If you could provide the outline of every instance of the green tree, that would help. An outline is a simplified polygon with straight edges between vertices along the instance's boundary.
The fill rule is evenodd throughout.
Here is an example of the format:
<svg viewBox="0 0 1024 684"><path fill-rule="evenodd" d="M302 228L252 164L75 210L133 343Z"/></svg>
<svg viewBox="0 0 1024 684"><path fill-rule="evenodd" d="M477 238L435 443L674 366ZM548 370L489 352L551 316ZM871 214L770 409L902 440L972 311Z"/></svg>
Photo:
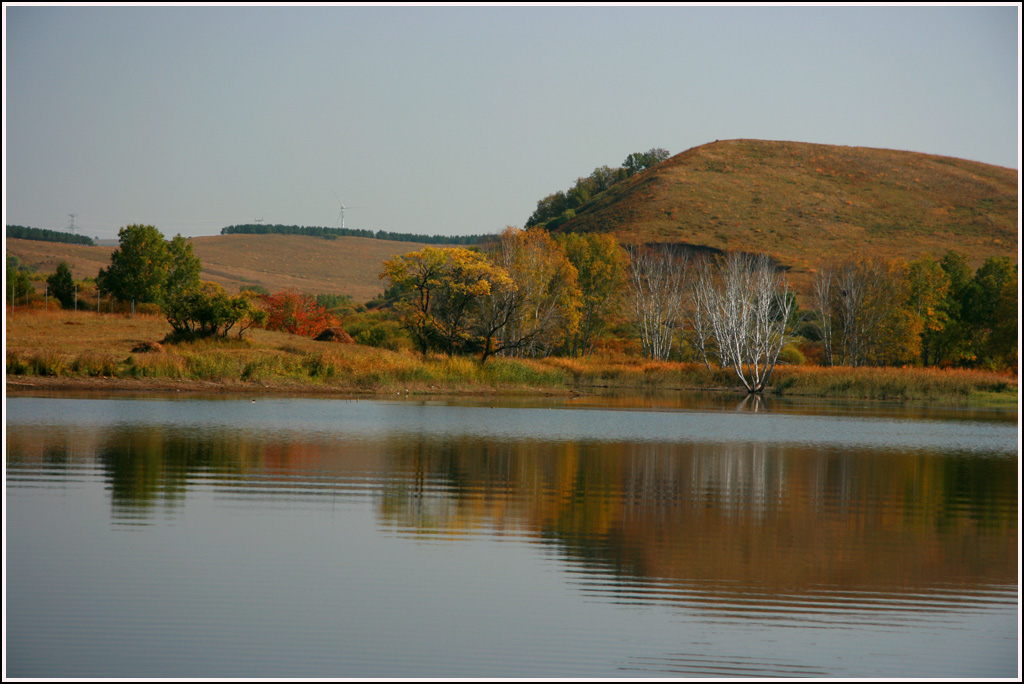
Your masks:
<svg viewBox="0 0 1024 684"><path fill-rule="evenodd" d="M545 197L537 202L537 207L525 224L527 228L537 225L543 225L560 215L569 208L569 200L565 192L559 191Z"/></svg>
<svg viewBox="0 0 1024 684"><path fill-rule="evenodd" d="M1008 316L1009 311L1016 312L1016 296L1017 268L1008 257L989 257L976 272L973 278L967 310L970 314L964 316L970 329L975 355L980 363L987 366L1004 365L1011 351L1010 336L1011 330L1014 343L1016 336L1016 315Z"/></svg>
<svg viewBox="0 0 1024 684"><path fill-rule="evenodd" d="M645 152L633 153L628 156L622 166L614 168L606 165L594 169L589 176L578 178L572 188L565 192L559 191L545 197L537 203L537 208L525 223L525 227L542 226L552 230L574 217L576 213L568 213L585 205L598 195L635 174L668 158L669 152L661 148L653 148Z"/></svg>
<svg viewBox="0 0 1024 684"><path fill-rule="evenodd" d="M621 167L613 168L606 165L600 167L596 167L587 179L580 179L579 183L585 183L589 180L590 193L593 195L603 192L627 177L627 173Z"/></svg>
<svg viewBox="0 0 1024 684"><path fill-rule="evenodd" d="M151 225L130 225L119 230L119 248L112 253L110 267L100 270L97 276L97 283L102 291L111 293L116 298L125 302L132 301L140 303L160 302L167 277L170 259L170 251L161 232Z"/></svg>
<svg viewBox="0 0 1024 684"><path fill-rule="evenodd" d="M28 274L22 268L21 262L19 258L12 255L8 255L6 261L6 267L7 285L5 295L8 299L8 306L19 302L23 302L27 296L33 292L33 288Z"/></svg>
<svg viewBox="0 0 1024 684"><path fill-rule="evenodd" d="M177 289L170 292L162 303L162 308L174 331L180 335L191 335L208 336L217 335L226 336L237 324L239 338L243 336L244 331L255 325L262 325L266 320L268 312L254 305L251 298L245 295L229 296L221 285L210 282L203 282L199 286Z"/></svg>
<svg viewBox="0 0 1024 684"><path fill-rule="evenodd" d="M76 294L75 285L70 268L66 261L61 261L58 265L56 271L47 278L47 284L50 292L61 304L62 308L69 309L74 307Z"/></svg>
<svg viewBox="0 0 1024 684"><path fill-rule="evenodd" d="M973 273L966 256L950 249L938 262L948 279L949 284L946 294L941 303L941 307L947 319L946 324L941 331L936 331L929 341L932 346L930 353L935 363L947 362L959 365L973 362L976 357L973 347L971 325L968 320L970 303L974 296Z"/></svg>
<svg viewBox="0 0 1024 684"><path fill-rule="evenodd" d="M1019 301L1018 294L1018 270L1016 265L1009 277L1003 284L997 300L994 313L996 322L989 339L989 352L993 358L1006 367L1011 368L1016 374L1019 360L1018 335Z"/></svg>
<svg viewBox="0 0 1024 684"><path fill-rule="evenodd" d="M623 163L622 167L625 169L628 176L632 176L665 160L670 156L667 150L660 148L653 148L645 152L633 153L628 156Z"/></svg>
<svg viewBox="0 0 1024 684"><path fill-rule="evenodd" d="M188 290L199 286L202 267L200 259L194 254L192 245L179 234L174 237L167 245L167 272L163 288L165 294Z"/></svg>

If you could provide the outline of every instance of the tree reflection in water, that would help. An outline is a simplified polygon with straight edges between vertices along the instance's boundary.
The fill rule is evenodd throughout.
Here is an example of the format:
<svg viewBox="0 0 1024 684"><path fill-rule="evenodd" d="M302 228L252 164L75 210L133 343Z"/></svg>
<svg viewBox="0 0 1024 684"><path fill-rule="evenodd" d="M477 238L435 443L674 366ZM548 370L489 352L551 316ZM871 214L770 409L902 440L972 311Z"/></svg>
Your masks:
<svg viewBox="0 0 1024 684"><path fill-rule="evenodd" d="M573 567L602 569L626 581L654 581L760 591L805 593L848 586L883 591L912 587L922 591L950 584L1015 584L1017 571L1017 461L1011 457L905 449L861 449L737 439L723 442L616 441L487 437L465 434L385 434L375 438L295 431L285 434L212 427L189 429L120 424L78 438L55 429L19 429L8 441L8 468L95 458L104 470L115 520L144 523L157 510L173 511L187 505L189 489L200 484L222 493L244 490L246 496L271 496L286 489L290 496L318 496L326 490L374 498L380 527L413 537L513 534L558 548ZM765 411L763 400L750 396L737 407L745 411Z"/></svg>

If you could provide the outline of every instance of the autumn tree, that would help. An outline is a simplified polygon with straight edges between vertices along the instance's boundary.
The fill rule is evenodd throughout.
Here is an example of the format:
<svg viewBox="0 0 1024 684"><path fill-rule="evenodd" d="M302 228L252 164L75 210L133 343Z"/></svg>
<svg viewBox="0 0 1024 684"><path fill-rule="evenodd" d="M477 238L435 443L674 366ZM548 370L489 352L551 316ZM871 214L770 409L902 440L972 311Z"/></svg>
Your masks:
<svg viewBox="0 0 1024 684"><path fill-rule="evenodd" d="M622 304L622 294L627 281L628 256L613 235L593 233L567 233L555 237L567 258L577 271L577 280L580 292L580 319L577 331L567 337L566 349L570 357L591 354L610 322L617 317Z"/></svg>
<svg viewBox="0 0 1024 684"><path fill-rule="evenodd" d="M578 331L580 296L576 270L557 241L544 230L537 228L524 230L508 227L501 235L496 246L488 253L492 263L511 278L509 284L498 282L480 302L479 332L484 342L482 360L495 353L531 356L545 355Z"/></svg>
<svg viewBox="0 0 1024 684"><path fill-rule="evenodd" d="M950 288L950 278L937 261L929 258L921 258L910 263L907 270L909 303L920 326L920 360L923 365L933 365L939 362L939 349L941 337L950 323L950 317L945 305L947 300Z"/></svg>
<svg viewBox="0 0 1024 684"><path fill-rule="evenodd" d="M495 266L482 254L463 248L444 248L426 247L421 251L407 253L384 262L380 277L390 282L389 290L400 295L395 308L403 327L408 330L417 348L424 354L435 349L451 355L477 347L480 341L478 323L480 299L492 292L492 281L501 281L509 276Z"/></svg>
<svg viewBox="0 0 1024 684"><path fill-rule="evenodd" d="M924 272L899 260L889 261L860 258L824 265L817 270L815 284L815 303L827 364L852 366L873 365L901 365L914 362L920 358L923 334L929 320L927 295L920 291L931 280ZM930 314L933 326L940 319ZM915 273L917 281L911 282L910 273ZM936 276L935 283L942 281Z"/></svg>
<svg viewBox="0 0 1024 684"><path fill-rule="evenodd" d="M315 297L293 291L281 291L274 294L260 296L261 305L266 314L264 325L268 330L277 330L308 337L318 335L326 328L338 325L338 321L324 308L318 305Z"/></svg>
<svg viewBox="0 0 1024 684"><path fill-rule="evenodd" d="M888 302L888 306L882 306L882 315L873 340L867 351L867 364L878 366L901 366L920 362L922 338L926 317L919 312L921 292L912 292L909 264L900 258L883 262L883 287L879 297Z"/></svg>

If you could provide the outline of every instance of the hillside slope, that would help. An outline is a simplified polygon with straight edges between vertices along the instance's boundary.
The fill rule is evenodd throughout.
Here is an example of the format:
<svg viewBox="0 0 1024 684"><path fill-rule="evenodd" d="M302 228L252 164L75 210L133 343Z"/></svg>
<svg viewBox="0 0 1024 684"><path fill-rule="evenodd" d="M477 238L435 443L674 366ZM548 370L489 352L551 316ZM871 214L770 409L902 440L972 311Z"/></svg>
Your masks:
<svg viewBox="0 0 1024 684"><path fill-rule="evenodd" d="M1018 170L940 156L890 150L757 140L731 140L711 143L685 151L617 185L578 210L575 218L564 223L558 231L609 231L625 242L682 242L721 250L738 249L766 251L791 268L794 281L807 283L811 270L829 257L857 254L913 259L926 255L937 256L952 248L968 254L976 263L991 255L1007 255L1016 260L1018 236Z"/></svg>
<svg viewBox="0 0 1024 684"><path fill-rule="evenodd" d="M237 292L242 285L259 285L273 292L289 288L308 294L324 293L350 295L358 302L367 301L383 291L385 285L378 277L384 259L424 248L424 244L342 236L332 241L314 237L282 235L223 235L190 239L195 253L203 263L202 279L220 283L230 292ZM60 260L68 261L75 278L95 277L99 269L109 266L110 254L116 247L75 245L8 238L6 242L7 254L16 256L45 275L54 272Z"/></svg>

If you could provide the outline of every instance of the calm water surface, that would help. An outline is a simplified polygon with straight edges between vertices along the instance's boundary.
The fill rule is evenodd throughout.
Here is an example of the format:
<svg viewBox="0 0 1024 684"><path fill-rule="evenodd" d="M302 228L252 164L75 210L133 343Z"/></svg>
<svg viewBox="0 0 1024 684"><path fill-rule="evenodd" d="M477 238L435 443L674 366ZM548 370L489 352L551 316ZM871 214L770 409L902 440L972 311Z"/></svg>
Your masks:
<svg viewBox="0 0 1024 684"><path fill-rule="evenodd" d="M1018 432L1016 412L917 411L892 407L810 404L747 404L671 396L501 401L362 401L267 398L204 399L8 397L6 409L6 653L8 677L629 677L634 676L1019 677Z"/></svg>

